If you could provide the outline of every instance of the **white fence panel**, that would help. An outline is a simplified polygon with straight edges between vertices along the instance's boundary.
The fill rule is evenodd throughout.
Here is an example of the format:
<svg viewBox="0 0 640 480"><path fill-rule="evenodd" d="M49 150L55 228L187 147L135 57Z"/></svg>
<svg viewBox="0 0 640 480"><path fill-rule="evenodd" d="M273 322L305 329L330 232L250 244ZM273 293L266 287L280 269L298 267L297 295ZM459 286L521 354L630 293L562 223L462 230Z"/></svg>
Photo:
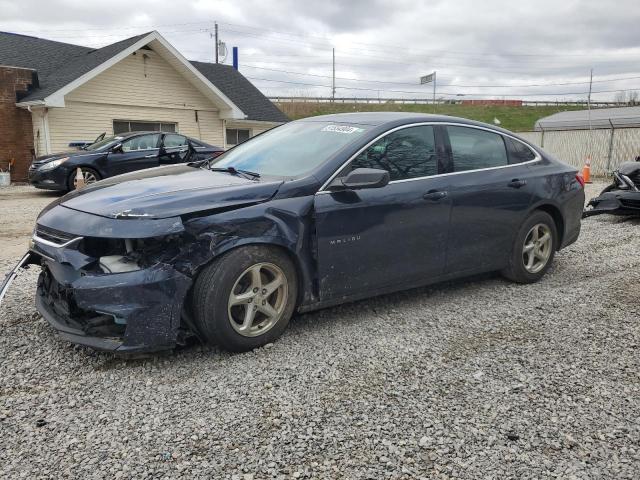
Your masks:
<svg viewBox="0 0 640 480"><path fill-rule="evenodd" d="M559 130L519 132L518 135L542 148L559 159L579 169L583 167L587 156L591 155L591 175L607 175L623 162L631 161L640 155L640 128L617 128L615 129L576 130Z"/></svg>

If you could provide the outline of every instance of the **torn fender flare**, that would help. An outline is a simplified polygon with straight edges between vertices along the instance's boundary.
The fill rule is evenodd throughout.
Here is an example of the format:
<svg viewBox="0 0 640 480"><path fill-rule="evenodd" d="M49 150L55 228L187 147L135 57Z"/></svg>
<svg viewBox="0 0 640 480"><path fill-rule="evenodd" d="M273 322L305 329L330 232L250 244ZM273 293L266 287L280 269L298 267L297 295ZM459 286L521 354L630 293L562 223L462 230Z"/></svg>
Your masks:
<svg viewBox="0 0 640 480"><path fill-rule="evenodd" d="M0 306L2 303L2 301L11 284L17 276L21 268L27 268L32 262L33 253L29 251L22 258L14 268L6 275L1 287L0 288Z"/></svg>

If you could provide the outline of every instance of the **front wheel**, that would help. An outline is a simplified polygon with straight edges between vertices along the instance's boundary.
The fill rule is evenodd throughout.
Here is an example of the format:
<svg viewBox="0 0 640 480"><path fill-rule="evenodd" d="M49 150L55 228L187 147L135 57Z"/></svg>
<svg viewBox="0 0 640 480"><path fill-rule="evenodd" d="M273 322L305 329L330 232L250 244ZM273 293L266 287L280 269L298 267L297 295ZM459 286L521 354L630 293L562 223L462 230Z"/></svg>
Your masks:
<svg viewBox="0 0 640 480"><path fill-rule="evenodd" d="M200 273L195 283L193 293L193 310L196 327L206 341L229 351L248 351L271 342L280 336L286 328L295 308L297 293L297 279L295 266L287 254L276 247L248 246L230 251L208 266Z"/></svg>
<svg viewBox="0 0 640 480"><path fill-rule="evenodd" d="M83 175L85 186L96 182L101 179L100 174L95 170L91 168L87 167L78 167L81 171L82 177ZM76 189L76 179L77 169L74 169L70 174L68 180L68 190L70 191Z"/></svg>
<svg viewBox="0 0 640 480"><path fill-rule="evenodd" d="M501 273L507 278L518 283L533 283L542 278L552 263L557 246L558 238L557 228L553 219L548 213L541 211L535 211L522 225L516 237L509 264Z"/></svg>

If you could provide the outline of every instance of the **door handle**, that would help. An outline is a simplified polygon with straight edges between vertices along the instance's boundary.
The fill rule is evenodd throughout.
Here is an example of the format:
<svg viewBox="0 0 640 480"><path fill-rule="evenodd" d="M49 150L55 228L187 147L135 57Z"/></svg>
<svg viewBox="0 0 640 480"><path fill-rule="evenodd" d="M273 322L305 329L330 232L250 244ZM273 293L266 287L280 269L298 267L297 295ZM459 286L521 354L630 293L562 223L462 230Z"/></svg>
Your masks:
<svg viewBox="0 0 640 480"><path fill-rule="evenodd" d="M448 195L446 191L442 191L432 190L424 194L423 197L425 200L438 201L444 199Z"/></svg>
<svg viewBox="0 0 640 480"><path fill-rule="evenodd" d="M512 188L520 188L526 185L527 184L526 180L514 179L512 181L508 183L508 186Z"/></svg>
<svg viewBox="0 0 640 480"><path fill-rule="evenodd" d="M151 158L156 157L156 154L149 154L151 155L147 155L143 158Z"/></svg>

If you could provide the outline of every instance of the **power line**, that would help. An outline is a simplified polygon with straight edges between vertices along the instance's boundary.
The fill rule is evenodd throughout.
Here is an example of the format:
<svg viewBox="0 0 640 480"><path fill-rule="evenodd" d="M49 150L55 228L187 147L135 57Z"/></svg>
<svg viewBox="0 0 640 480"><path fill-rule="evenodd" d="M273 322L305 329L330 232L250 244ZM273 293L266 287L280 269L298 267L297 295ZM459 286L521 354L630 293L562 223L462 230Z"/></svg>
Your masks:
<svg viewBox="0 0 640 480"><path fill-rule="evenodd" d="M332 43L322 43L283 38L266 37L264 35L224 28L225 33L231 32L243 36L268 40L270 42L277 42L289 44L293 44L297 46L306 46L312 48L324 48L328 49L334 46ZM386 60L390 63L393 63L386 57L364 53L360 49L347 47L340 47L340 54L337 56L347 56L362 57ZM448 63L449 66L464 67L470 67L467 63ZM479 68L487 69L486 63L488 57L483 57L483 61L485 65L474 67ZM342 52L351 50L355 52L350 55ZM409 55L414 58L418 58L418 53ZM495 60L499 60L500 55L494 54ZM426 63L422 59L413 63ZM544 61L545 66L549 66L549 61ZM440 60L438 65L445 65ZM563 67L567 64L565 63L555 65L562 65ZM380 52L383 54L389 54L389 52ZM404 58L409 58L405 56Z"/></svg>
<svg viewBox="0 0 640 480"><path fill-rule="evenodd" d="M419 49L415 52L430 52L431 54L440 53L457 54L467 56L476 56L480 57L487 56L502 56L525 57L585 57L592 58L600 56L609 58L611 54L603 54L599 55L589 54L582 54L534 53L502 53L498 54L492 53L471 53L453 50L431 50ZM315 38L327 41L331 40L325 36L322 36L289 32L285 32L253 26L220 21L219 24L235 27L261 31L269 33L306 38ZM406 46L386 45L353 41L349 43L368 46L373 46L385 50L406 49ZM240 32L255 35L260 35L252 32ZM234 30L229 30L232 31L238 32ZM333 46L333 44L328 45Z"/></svg>
<svg viewBox="0 0 640 480"><path fill-rule="evenodd" d="M494 93L472 93L466 92L461 95L468 96L484 96L488 95L504 97L544 96L586 95L588 92L582 91L580 92L565 92L543 93L498 94ZM392 90L372 88L336 86L335 89L370 91L381 91L392 93L415 94L425 94L425 91L416 91ZM251 80L272 82L327 88L332 88L332 85L322 84L314 84L310 83L281 80L252 77L245 77ZM607 90L593 91L592 94L601 93L609 93L627 91L634 91L639 89L623 89ZM459 96L461 94L457 92L437 92L443 95Z"/></svg>
<svg viewBox="0 0 640 480"><path fill-rule="evenodd" d="M496 53L471 52L456 50L424 49L413 49L416 53L443 54L451 54L475 57L541 57L545 58L554 57L585 57L589 58L600 57L610 58L612 54L562 53L510 53L506 52ZM119 25L111 27L99 26L77 28L21 30L22 33L40 33L71 32L114 31L149 28L180 27L184 26L211 25L212 21L201 21L197 22L168 23L160 24L132 25ZM254 36L263 36L268 33L300 38L309 38L321 40L325 46L334 46L328 36L312 35L307 33L287 32L259 27L250 25L219 21L220 24L243 29L256 31L265 33L248 32L240 30L226 29L227 31ZM406 46L350 41L351 44L375 47L371 49L386 53L391 50L406 49ZM122 36L121 34L103 34L99 37L113 37ZM298 40L290 39L295 43L300 44ZM183 32L183 30L177 30L174 32ZM208 31L207 28L201 31Z"/></svg>
<svg viewBox="0 0 640 480"><path fill-rule="evenodd" d="M551 83L528 84L522 85L471 85L449 84L442 84L439 86L466 88L517 88L521 87L526 88L532 87L561 86L589 84L591 82L587 81L585 82L573 82ZM314 77L323 78L333 78L332 76L282 70L263 67L247 64L241 66L250 68L281 73ZM397 82L374 80L370 80L336 76L334 79L350 81L356 81L364 83L376 83L398 85L403 85L416 86L417 82ZM607 83L617 81L635 80L640 78L640 76L634 76L630 77L625 77L602 80L594 80L593 83Z"/></svg>
<svg viewBox="0 0 640 480"><path fill-rule="evenodd" d="M212 22L198 22L176 23L165 24L147 25L113 26L115 27L97 27L74 29L48 29L26 30L20 30L24 33L35 33L66 32L76 32L99 31L130 29L149 28L172 27L180 26L203 25L211 25Z"/></svg>

